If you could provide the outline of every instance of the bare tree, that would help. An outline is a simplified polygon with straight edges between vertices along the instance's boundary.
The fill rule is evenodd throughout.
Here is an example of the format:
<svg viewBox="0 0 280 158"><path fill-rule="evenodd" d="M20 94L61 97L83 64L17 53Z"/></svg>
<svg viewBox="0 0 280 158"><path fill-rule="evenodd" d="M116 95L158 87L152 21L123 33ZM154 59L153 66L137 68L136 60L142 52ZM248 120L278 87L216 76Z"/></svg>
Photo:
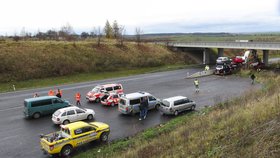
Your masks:
<svg viewBox="0 0 280 158"><path fill-rule="evenodd" d="M98 27L97 31L96 29L97 41L97 46L100 47L101 40L102 34L100 27Z"/></svg>
<svg viewBox="0 0 280 158"><path fill-rule="evenodd" d="M119 36L117 38L117 42L122 46L123 46L124 38L126 31L124 26L120 26L119 29Z"/></svg>
<svg viewBox="0 0 280 158"><path fill-rule="evenodd" d="M73 27L68 23L64 26L62 26L60 31L59 32L59 36L63 38L64 39L69 41L74 39L75 33Z"/></svg>
<svg viewBox="0 0 280 158"><path fill-rule="evenodd" d="M136 41L138 45L139 46L141 42L141 36L143 33L143 32L138 26L135 30L135 33Z"/></svg>

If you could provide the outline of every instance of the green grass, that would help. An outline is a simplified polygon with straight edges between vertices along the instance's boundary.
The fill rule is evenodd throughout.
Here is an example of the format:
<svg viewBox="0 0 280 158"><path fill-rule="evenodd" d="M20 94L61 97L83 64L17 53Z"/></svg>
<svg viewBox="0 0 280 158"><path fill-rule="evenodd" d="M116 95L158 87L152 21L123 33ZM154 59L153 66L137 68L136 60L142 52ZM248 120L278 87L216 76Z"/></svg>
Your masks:
<svg viewBox="0 0 280 158"><path fill-rule="evenodd" d="M206 108L201 111L188 113L175 118L168 122L160 125L154 128L150 128L142 132L131 138L114 141L105 145L99 146L75 156L77 158L110 157L142 158L147 157L275 157L279 157L280 153L280 125L280 87L279 83L280 79L279 75L269 72L264 71L257 74L257 79L263 86L262 90L254 91L250 90L242 96L238 98ZM246 77L250 72L246 71L239 74Z"/></svg>
<svg viewBox="0 0 280 158"><path fill-rule="evenodd" d="M139 74L156 72L173 70L186 68L190 66L195 66L193 65L183 65L179 64L181 65L169 65L157 67L143 68L139 68L123 70L119 70L111 72L95 73L83 73L72 75L57 77L41 79L37 79L24 81L14 82L4 83L0 83L0 92L4 92L13 91L13 85L15 85L17 91L18 90L33 88L36 88L50 86L59 86L59 85L75 83L89 81L99 80L111 78L122 77Z"/></svg>

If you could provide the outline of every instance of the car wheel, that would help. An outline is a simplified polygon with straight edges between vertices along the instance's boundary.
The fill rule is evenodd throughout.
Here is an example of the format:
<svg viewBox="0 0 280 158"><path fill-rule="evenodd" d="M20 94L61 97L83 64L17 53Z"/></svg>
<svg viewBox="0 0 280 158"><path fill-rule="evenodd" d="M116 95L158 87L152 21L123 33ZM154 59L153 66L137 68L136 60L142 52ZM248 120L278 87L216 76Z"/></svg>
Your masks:
<svg viewBox="0 0 280 158"><path fill-rule="evenodd" d="M70 123L70 121L68 120L64 120L63 123L63 125L66 125Z"/></svg>
<svg viewBox="0 0 280 158"><path fill-rule="evenodd" d="M175 112L174 112L175 117L176 116L180 113L176 110Z"/></svg>
<svg viewBox="0 0 280 158"><path fill-rule="evenodd" d="M87 116L88 121L89 120L92 120L93 119L93 115L91 114Z"/></svg>
<svg viewBox="0 0 280 158"><path fill-rule="evenodd" d="M107 142L108 140L108 135L110 135L106 132L105 132L101 134L100 139L101 142Z"/></svg>
<svg viewBox="0 0 280 158"><path fill-rule="evenodd" d="M159 106L161 105L157 104L155 106L156 111L157 110L159 110Z"/></svg>
<svg viewBox="0 0 280 158"><path fill-rule="evenodd" d="M113 108L115 105L115 103L112 102L111 105Z"/></svg>
<svg viewBox="0 0 280 158"><path fill-rule="evenodd" d="M191 108L192 111L196 110L195 109L195 105L192 105Z"/></svg>
<svg viewBox="0 0 280 158"><path fill-rule="evenodd" d="M38 112L37 112L33 114L33 118L36 119L40 118L41 114Z"/></svg>
<svg viewBox="0 0 280 158"><path fill-rule="evenodd" d="M100 102L100 98L96 98L96 103L99 103Z"/></svg>
<svg viewBox="0 0 280 158"><path fill-rule="evenodd" d="M70 155L72 152L72 147L69 145L67 145L63 147L60 154L61 154L62 157L66 157L70 156Z"/></svg>

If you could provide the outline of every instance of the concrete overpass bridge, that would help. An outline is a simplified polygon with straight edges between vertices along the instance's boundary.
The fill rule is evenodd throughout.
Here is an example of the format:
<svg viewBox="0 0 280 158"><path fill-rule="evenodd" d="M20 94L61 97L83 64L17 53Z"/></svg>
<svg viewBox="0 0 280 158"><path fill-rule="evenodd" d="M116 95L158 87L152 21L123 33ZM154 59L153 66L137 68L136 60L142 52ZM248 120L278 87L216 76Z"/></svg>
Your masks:
<svg viewBox="0 0 280 158"><path fill-rule="evenodd" d="M280 43L276 42L182 42L184 43L176 42L171 42L166 45L168 46L176 49L177 48L199 49L203 49L203 64L209 64L210 61L209 56L209 48L217 48L218 50L218 57L223 56L224 49L249 49L262 50L263 52L263 61L266 66L268 65L269 51L270 50L280 50Z"/></svg>

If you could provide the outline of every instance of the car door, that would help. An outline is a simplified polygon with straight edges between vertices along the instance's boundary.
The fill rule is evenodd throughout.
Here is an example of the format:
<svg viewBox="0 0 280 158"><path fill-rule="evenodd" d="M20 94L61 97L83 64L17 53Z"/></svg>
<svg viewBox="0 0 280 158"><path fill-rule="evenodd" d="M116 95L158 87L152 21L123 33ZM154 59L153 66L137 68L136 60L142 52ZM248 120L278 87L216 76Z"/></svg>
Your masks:
<svg viewBox="0 0 280 158"><path fill-rule="evenodd" d="M76 116L76 120L85 120L87 117L86 112L82 109L75 109L77 117Z"/></svg>
<svg viewBox="0 0 280 158"><path fill-rule="evenodd" d="M181 111L183 111L189 109L191 107L191 103L189 99L183 99L182 103L182 107Z"/></svg>
<svg viewBox="0 0 280 158"><path fill-rule="evenodd" d="M150 109L155 108L155 107L157 103L157 99L156 98L152 96L148 96L149 108Z"/></svg>
<svg viewBox="0 0 280 158"><path fill-rule="evenodd" d="M67 112L67 118L70 122L74 122L77 121L76 114L75 110L73 109L68 111Z"/></svg>
<svg viewBox="0 0 280 158"><path fill-rule="evenodd" d="M97 139L97 133L94 127L88 126L84 126L86 127L79 128L75 130L74 131L75 136L73 140L75 141L76 146L79 146L92 141L96 139Z"/></svg>

